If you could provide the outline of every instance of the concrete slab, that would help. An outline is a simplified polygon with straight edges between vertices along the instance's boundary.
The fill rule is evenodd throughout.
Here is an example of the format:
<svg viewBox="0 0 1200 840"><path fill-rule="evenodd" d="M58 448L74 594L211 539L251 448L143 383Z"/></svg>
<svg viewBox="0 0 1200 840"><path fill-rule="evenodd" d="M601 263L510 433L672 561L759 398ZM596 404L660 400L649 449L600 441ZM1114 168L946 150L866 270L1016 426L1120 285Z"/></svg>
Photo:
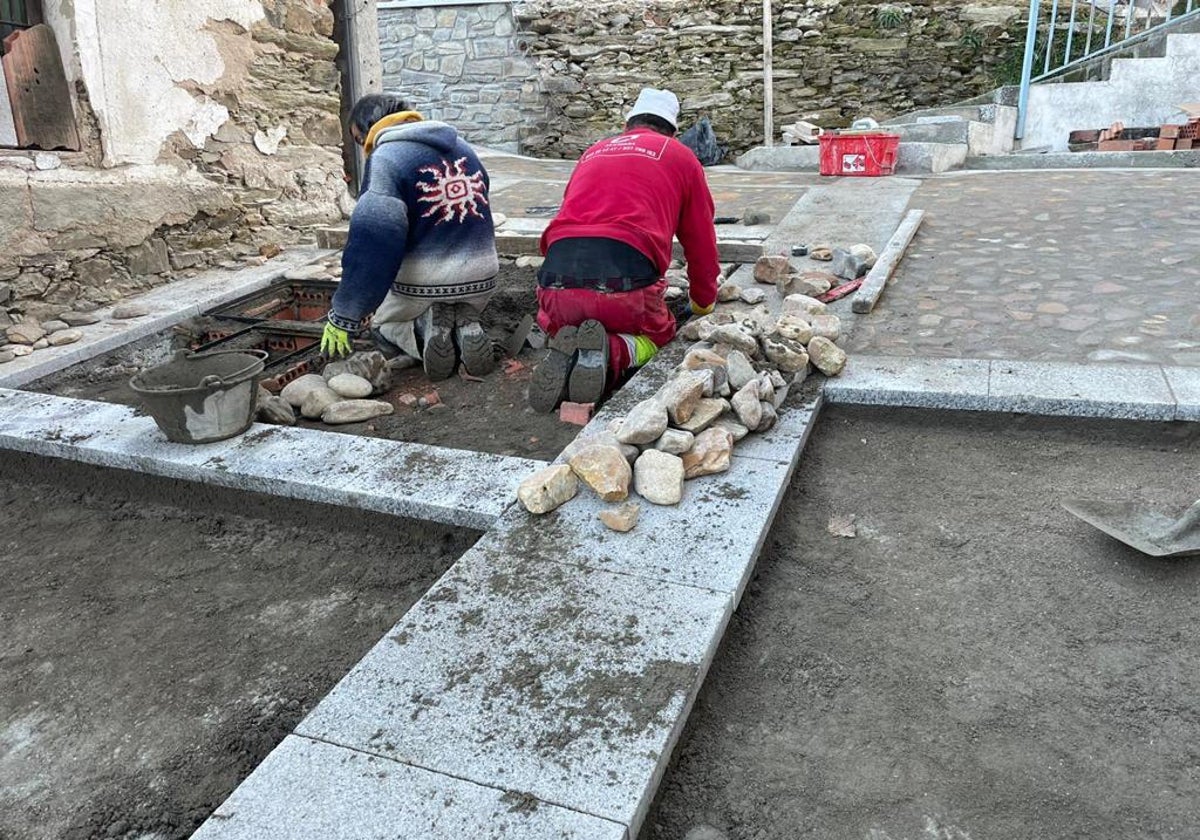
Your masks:
<svg viewBox="0 0 1200 840"><path fill-rule="evenodd" d="M1020 154L972 157L967 159L964 165L965 170L1006 171L1061 169L1167 169L1200 167L1200 150L1194 150L1126 152L1052 152L1044 154Z"/></svg>
<svg viewBox="0 0 1200 840"><path fill-rule="evenodd" d="M1162 370L1176 402L1176 419L1195 422L1200 422L1200 369L1192 368L1166 367Z"/></svg>
<svg viewBox="0 0 1200 840"><path fill-rule="evenodd" d="M312 430L256 424L241 437L196 447L168 442L150 418L138 416L131 407L0 389L0 447L103 466L325 503L346 505L402 516L483 530L492 524L515 498L515 486L528 474L544 466L543 462Z"/></svg>
<svg viewBox="0 0 1200 840"><path fill-rule="evenodd" d="M374 756L296 736L288 736L196 832L193 840L260 840L268 837L280 840L360 840L367 837L383 840L487 838L562 838L566 840L625 840L625 826L542 803L521 793L482 786Z"/></svg>
<svg viewBox="0 0 1200 840"><path fill-rule="evenodd" d="M352 670L300 725L297 734L401 761L461 779L524 793L548 803L628 825L635 836L734 603L731 595L557 563L557 557L507 551L497 538L486 538L469 551Z"/></svg>
<svg viewBox="0 0 1200 840"><path fill-rule="evenodd" d="M1174 420L1176 412L1175 400L1159 366L1127 364L1113 365L992 361L988 404L991 410L1050 415L1079 416L1142 420Z"/></svg>
<svg viewBox="0 0 1200 840"><path fill-rule="evenodd" d="M932 142L900 142L896 164L896 172L903 174L941 173L962 166L967 158L968 148L966 144L952 144Z"/></svg>
<svg viewBox="0 0 1200 840"><path fill-rule="evenodd" d="M888 357L852 356L842 374L829 380L826 385L824 395L829 402L871 405L886 405L958 410L985 410L988 405L990 361L984 360L960 359L919 359Z"/></svg>
<svg viewBox="0 0 1200 840"><path fill-rule="evenodd" d="M796 172L819 172L819 145L795 146L754 147L737 158L736 165L741 169L751 171Z"/></svg>
<svg viewBox="0 0 1200 840"><path fill-rule="evenodd" d="M96 324L80 328L85 335L79 342L61 347L44 349L6 364L0 371L0 388L17 388L83 361L171 327L180 321L243 295L265 287L289 270L327 256L333 252L305 246L290 249L263 265L237 271L213 270L189 279L173 282L120 303L136 302L147 307L149 314L138 319L114 320L110 318L112 307L97 311L103 320Z"/></svg>
<svg viewBox="0 0 1200 840"><path fill-rule="evenodd" d="M496 543L514 555L549 558L581 567L731 593L740 593L790 476L794 460L785 462L735 455L729 472L685 481L683 501L677 506L659 506L631 496L641 506L638 524L630 533L618 533L601 524L597 514L616 505L600 501L586 486L569 504L538 518L516 508L505 515L494 533ZM788 446L798 452L799 439L793 439Z"/></svg>

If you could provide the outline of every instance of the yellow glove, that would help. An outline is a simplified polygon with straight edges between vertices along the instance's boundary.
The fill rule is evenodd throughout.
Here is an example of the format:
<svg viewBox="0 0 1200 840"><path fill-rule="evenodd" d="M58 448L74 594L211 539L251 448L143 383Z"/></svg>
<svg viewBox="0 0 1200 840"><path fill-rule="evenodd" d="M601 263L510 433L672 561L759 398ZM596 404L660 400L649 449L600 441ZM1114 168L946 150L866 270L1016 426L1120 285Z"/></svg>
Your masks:
<svg viewBox="0 0 1200 840"><path fill-rule="evenodd" d="M692 314L696 316L704 316L713 312L715 307L715 302L706 307L702 307L693 300L690 301Z"/></svg>
<svg viewBox="0 0 1200 840"><path fill-rule="evenodd" d="M352 351L349 333L345 330L335 326L331 323L326 323L321 340L320 348L323 355L332 358L337 358L349 355Z"/></svg>

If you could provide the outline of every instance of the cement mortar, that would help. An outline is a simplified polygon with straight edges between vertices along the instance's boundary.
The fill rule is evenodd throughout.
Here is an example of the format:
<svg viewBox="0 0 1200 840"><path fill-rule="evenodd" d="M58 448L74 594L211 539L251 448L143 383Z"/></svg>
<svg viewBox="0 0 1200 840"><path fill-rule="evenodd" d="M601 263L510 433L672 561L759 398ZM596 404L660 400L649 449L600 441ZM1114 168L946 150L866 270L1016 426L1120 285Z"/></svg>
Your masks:
<svg viewBox="0 0 1200 840"><path fill-rule="evenodd" d="M1195 750L1200 724L1192 709L1200 684L1200 565L1145 558L1068 515L1058 504L1064 496L1141 499L1162 510L1179 512L1199 495L1200 431L1194 424L1128 424L832 406L822 415L739 609L732 620L640 840L846 838L1191 838L1200 819ZM854 515L857 537L837 538L826 529L833 515Z"/></svg>
<svg viewBox="0 0 1200 840"><path fill-rule="evenodd" d="M0 664L0 837L27 840L109 837L185 838L472 542L477 534L386 517L5 453L0 454L0 496L4 536L0 557Z"/></svg>

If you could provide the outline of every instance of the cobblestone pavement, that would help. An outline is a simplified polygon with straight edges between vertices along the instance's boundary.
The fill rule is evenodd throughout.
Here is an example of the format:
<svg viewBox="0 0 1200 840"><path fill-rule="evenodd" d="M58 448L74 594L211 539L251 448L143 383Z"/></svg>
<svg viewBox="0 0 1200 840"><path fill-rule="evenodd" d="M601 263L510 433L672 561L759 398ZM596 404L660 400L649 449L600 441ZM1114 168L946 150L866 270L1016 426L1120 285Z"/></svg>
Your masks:
<svg viewBox="0 0 1200 840"><path fill-rule="evenodd" d="M985 173L929 179L915 193L909 207L926 209L923 226L874 312L859 318L847 345L851 352L901 356L1022 359L1039 361L1146 362L1200 368L1200 171L1100 171Z"/></svg>

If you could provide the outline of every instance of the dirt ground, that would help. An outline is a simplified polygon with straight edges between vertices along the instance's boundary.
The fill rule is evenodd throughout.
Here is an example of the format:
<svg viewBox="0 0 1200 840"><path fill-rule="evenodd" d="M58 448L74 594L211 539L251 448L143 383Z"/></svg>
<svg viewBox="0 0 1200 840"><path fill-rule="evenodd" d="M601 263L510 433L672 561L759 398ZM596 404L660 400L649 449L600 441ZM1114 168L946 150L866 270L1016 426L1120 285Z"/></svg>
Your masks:
<svg viewBox="0 0 1200 840"><path fill-rule="evenodd" d="M14 840L187 837L478 535L405 520L4 453L0 462L0 839Z"/></svg>
<svg viewBox="0 0 1200 840"><path fill-rule="evenodd" d="M323 430L505 455L551 460L578 434L579 427L561 422L556 414L544 415L533 412L527 405L527 390L532 371L545 352L526 347L515 360L502 353L497 370L479 382L458 376L432 384L419 368L401 371L394 377L392 390L378 398L394 403L395 414L364 423L333 427L300 419L301 426ZM127 383L142 366L159 361L126 349L79 365L34 384L33 389L63 396L138 406L140 402ZM501 266L497 291L482 316L483 324L497 345L505 346L525 314L536 314L535 271L508 263ZM420 398L436 391L438 404L430 407L405 405L400 400L405 394Z"/></svg>
<svg viewBox="0 0 1200 840"><path fill-rule="evenodd" d="M1200 433L1195 424L1142 425L834 407L821 419L699 699L640 840L762 840L771 839L952 840L1195 838L1200 832L1200 562L1150 560L1069 516L1059 505L1061 497L1138 498L1175 514L1200 495ZM855 514L857 538L834 538L826 528L834 514Z"/></svg>

